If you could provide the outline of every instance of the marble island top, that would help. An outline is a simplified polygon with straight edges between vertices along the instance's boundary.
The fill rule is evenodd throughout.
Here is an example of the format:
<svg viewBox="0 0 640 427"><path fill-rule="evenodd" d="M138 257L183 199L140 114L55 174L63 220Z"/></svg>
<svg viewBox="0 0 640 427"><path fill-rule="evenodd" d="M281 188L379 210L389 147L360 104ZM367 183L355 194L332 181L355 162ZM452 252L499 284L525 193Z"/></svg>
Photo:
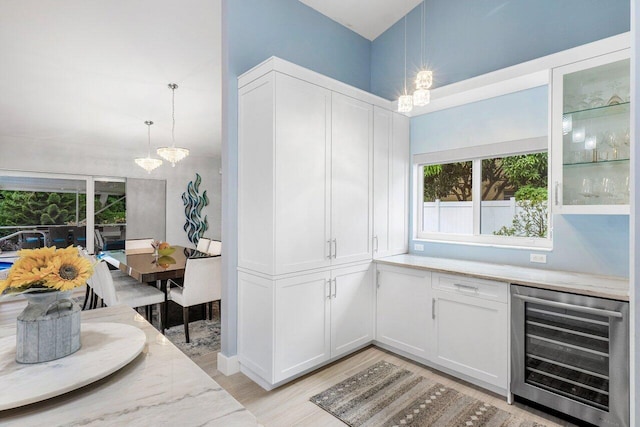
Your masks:
<svg viewBox="0 0 640 427"><path fill-rule="evenodd" d="M128 307L118 306L82 312L82 324L105 322L123 323L137 327L146 334L146 342L141 354L121 369L109 376L80 389L40 402L14 409L0 411L0 425L33 426L93 425L106 426L222 426L229 427L258 425L254 416L176 347L168 341L146 321L140 322L135 320L135 312ZM15 334L15 323L0 326L0 339ZM11 384L3 384L3 393L11 393Z"/></svg>
<svg viewBox="0 0 640 427"><path fill-rule="evenodd" d="M621 277L586 274L571 272L529 268L510 265L477 262L403 254L375 260L376 263L403 267L407 267L439 272L457 274L472 277L501 281L507 283L526 285L533 287L605 298L625 301L629 301L629 279Z"/></svg>

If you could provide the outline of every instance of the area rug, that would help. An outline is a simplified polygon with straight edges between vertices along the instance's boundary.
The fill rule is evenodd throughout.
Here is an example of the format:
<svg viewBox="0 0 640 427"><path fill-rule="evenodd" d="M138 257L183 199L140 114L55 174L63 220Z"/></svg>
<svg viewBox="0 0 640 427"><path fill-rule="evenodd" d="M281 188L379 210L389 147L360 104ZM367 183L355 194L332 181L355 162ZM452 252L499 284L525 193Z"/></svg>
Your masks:
<svg viewBox="0 0 640 427"><path fill-rule="evenodd" d="M185 342L184 328L183 325L179 325L171 327L165 330L165 336L184 353L191 358L220 350L220 319L212 320L201 320L190 322L189 327L190 343Z"/></svg>
<svg viewBox="0 0 640 427"><path fill-rule="evenodd" d="M544 427L544 425L520 419L500 409L387 362L381 361L309 399L313 402L351 427L365 426L466 427Z"/></svg>

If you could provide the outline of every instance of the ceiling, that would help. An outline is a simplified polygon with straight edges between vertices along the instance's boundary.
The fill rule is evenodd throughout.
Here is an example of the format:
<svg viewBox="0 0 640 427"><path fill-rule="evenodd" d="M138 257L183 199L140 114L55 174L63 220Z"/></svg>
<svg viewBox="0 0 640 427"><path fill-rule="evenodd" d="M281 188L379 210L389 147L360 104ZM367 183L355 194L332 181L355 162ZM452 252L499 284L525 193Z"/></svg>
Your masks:
<svg viewBox="0 0 640 427"><path fill-rule="evenodd" d="M216 156L220 153L221 123L221 53L220 2L208 0L107 0L3 0L0 21L0 144L39 142L81 150L100 145L116 150L127 150L133 156L145 156L147 151L147 119L156 122L151 128L151 142L154 147L171 145L171 91L166 85L176 82L179 86L175 93L175 145L189 148L194 155Z"/></svg>
<svg viewBox="0 0 640 427"><path fill-rule="evenodd" d="M179 86L175 93L175 143L201 156L219 156L221 143L221 2L212 0L65 0L53 1L31 0L3 0L0 21L0 144L20 144L26 148L47 144L54 150L66 149L90 152L98 147L136 157L147 154L147 127L144 120L152 120L151 135L152 149L171 144L171 91L166 85L176 82ZM422 0L299 0L369 39L373 39L417 5Z"/></svg>
<svg viewBox="0 0 640 427"><path fill-rule="evenodd" d="M372 41L394 24L400 19L422 2L422 0L298 0L305 4L364 37Z"/></svg>

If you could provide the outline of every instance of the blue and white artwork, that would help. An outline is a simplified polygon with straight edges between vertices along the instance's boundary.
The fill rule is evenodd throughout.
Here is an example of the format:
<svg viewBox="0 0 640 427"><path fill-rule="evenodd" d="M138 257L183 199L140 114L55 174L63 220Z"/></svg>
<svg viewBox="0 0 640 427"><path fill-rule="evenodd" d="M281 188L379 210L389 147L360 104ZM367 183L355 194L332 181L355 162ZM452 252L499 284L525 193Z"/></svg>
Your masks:
<svg viewBox="0 0 640 427"><path fill-rule="evenodd" d="M199 187L202 180L200 175L197 172L195 181L190 181L187 186L187 191L182 194L182 198L185 208L186 221L183 227L184 231L187 232L188 239L196 246L199 240L208 229L208 223L207 216L202 217L202 209L209 204L206 189L200 196L199 191Z"/></svg>

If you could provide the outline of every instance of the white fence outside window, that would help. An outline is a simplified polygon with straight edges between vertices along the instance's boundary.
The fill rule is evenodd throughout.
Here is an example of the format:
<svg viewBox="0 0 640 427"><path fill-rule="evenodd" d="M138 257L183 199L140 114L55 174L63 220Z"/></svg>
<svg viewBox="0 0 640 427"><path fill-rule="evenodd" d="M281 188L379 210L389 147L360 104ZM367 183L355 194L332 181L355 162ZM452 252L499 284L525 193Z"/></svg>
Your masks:
<svg viewBox="0 0 640 427"><path fill-rule="evenodd" d="M424 202L422 228L424 232L431 232L461 234L473 234L473 201L452 202L436 200L435 202ZM516 203L515 198L513 196L510 200L488 201L483 201L481 205L481 234L492 234L504 226L511 227L513 218L520 210Z"/></svg>

